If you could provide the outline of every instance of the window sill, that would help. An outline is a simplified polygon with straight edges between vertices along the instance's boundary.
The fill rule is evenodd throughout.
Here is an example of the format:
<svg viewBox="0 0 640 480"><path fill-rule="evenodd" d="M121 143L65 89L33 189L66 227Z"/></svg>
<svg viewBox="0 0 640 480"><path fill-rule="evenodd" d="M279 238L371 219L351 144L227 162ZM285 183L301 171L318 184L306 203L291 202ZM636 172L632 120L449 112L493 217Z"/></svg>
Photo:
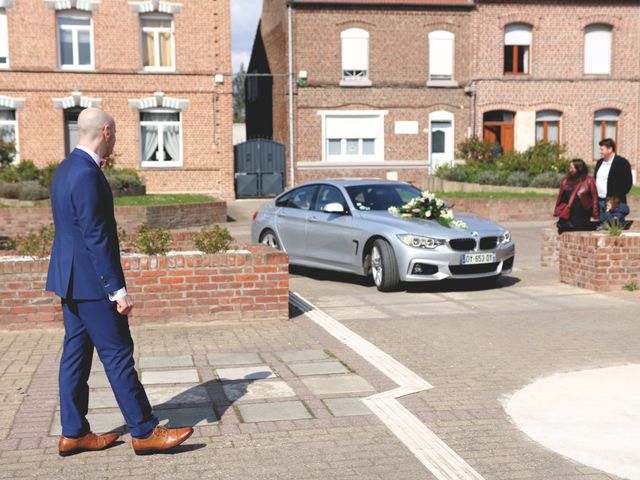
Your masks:
<svg viewBox="0 0 640 480"><path fill-rule="evenodd" d="M176 73L176 69L174 68L148 68L146 67L141 70L140 69L140 73L150 73L154 74L163 73Z"/></svg>
<svg viewBox="0 0 640 480"><path fill-rule="evenodd" d="M429 80L427 83L427 87L434 88L459 88L459 84L457 81L453 80Z"/></svg>
<svg viewBox="0 0 640 480"><path fill-rule="evenodd" d="M69 72L94 72L96 71L95 66L84 66L64 65L60 65L59 68L60 71Z"/></svg>
<svg viewBox="0 0 640 480"><path fill-rule="evenodd" d="M341 80L339 84L342 87L371 87L373 83L369 80Z"/></svg>
<svg viewBox="0 0 640 480"><path fill-rule="evenodd" d="M164 169L172 169L174 170L183 169L183 165L182 162L142 162L139 169L149 171L153 170Z"/></svg>

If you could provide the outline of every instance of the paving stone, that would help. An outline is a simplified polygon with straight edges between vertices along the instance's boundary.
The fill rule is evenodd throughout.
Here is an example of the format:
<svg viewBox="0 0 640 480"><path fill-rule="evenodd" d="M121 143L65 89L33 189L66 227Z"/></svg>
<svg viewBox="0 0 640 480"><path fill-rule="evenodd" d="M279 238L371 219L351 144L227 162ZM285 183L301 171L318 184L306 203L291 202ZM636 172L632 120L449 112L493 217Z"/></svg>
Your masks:
<svg viewBox="0 0 640 480"><path fill-rule="evenodd" d="M260 364L264 361L255 353L219 353L217 354L211 354L207 355L208 361L210 365L217 366L244 365Z"/></svg>
<svg viewBox="0 0 640 480"><path fill-rule="evenodd" d="M218 376L221 380L254 380L272 378L277 376L269 367L265 365L260 366L225 368L217 369L216 372Z"/></svg>
<svg viewBox="0 0 640 480"><path fill-rule="evenodd" d="M154 409L154 413L163 424L167 424L171 427L200 426L212 425L217 424L219 420L211 405L207 407L198 407L163 409Z"/></svg>
<svg viewBox="0 0 640 480"><path fill-rule="evenodd" d="M314 395L327 395L353 393L374 391L374 388L364 379L357 375L343 375L339 376L332 376L303 378L302 381Z"/></svg>
<svg viewBox="0 0 640 480"><path fill-rule="evenodd" d="M141 368L159 368L182 367L190 367L194 365L191 355L183 355L181 356L167 356L145 357L140 357L137 365Z"/></svg>
<svg viewBox="0 0 640 480"><path fill-rule="evenodd" d="M103 390L95 390L90 392L89 397L89 409L106 408L117 408L118 405L112 390L110 389L105 389Z"/></svg>
<svg viewBox="0 0 640 480"><path fill-rule="evenodd" d="M112 413L90 413L87 415L87 419L91 426L91 430L95 433L103 433L115 430L124 431L126 430L126 423L120 412L114 412ZM50 431L50 435L61 435L61 426L59 413L55 413Z"/></svg>
<svg viewBox="0 0 640 480"><path fill-rule="evenodd" d="M289 364L288 366L294 374L299 376L314 375L332 374L349 373L348 369L341 363L336 361L330 361L328 362L305 363L295 364Z"/></svg>
<svg viewBox="0 0 640 480"><path fill-rule="evenodd" d="M371 415L372 413L370 409L363 403L361 398L337 398L335 399L325 399L323 401L332 414L337 417L350 416Z"/></svg>
<svg viewBox="0 0 640 480"><path fill-rule="evenodd" d="M296 350L294 351L285 351L275 352L275 355L281 360L286 363L291 362L321 360L329 358L327 354L324 350Z"/></svg>
<svg viewBox="0 0 640 480"><path fill-rule="evenodd" d="M276 398L294 397L295 393L291 387L284 381L255 381L251 382L239 381L233 382L223 382L223 388L225 395L230 402L234 402L240 400L256 400Z"/></svg>
<svg viewBox="0 0 640 480"><path fill-rule="evenodd" d="M88 384L90 388L101 388L110 387L110 384L108 380L104 371L99 371L95 372L92 372L89 377Z"/></svg>
<svg viewBox="0 0 640 480"><path fill-rule="evenodd" d="M150 371L142 372L141 381L144 385L159 384L190 383L195 383L199 382L199 377L196 369L185 369L183 370Z"/></svg>
<svg viewBox="0 0 640 480"><path fill-rule="evenodd" d="M210 403L212 401L205 385L195 385L193 386L157 387L148 387L145 389L150 402L153 406L163 405L193 405Z"/></svg>
<svg viewBox="0 0 640 480"><path fill-rule="evenodd" d="M292 420L306 419L313 418L302 402L298 401L290 401L286 402L266 403L258 404L240 405L238 408L243 418L244 422L262 422L269 421Z"/></svg>

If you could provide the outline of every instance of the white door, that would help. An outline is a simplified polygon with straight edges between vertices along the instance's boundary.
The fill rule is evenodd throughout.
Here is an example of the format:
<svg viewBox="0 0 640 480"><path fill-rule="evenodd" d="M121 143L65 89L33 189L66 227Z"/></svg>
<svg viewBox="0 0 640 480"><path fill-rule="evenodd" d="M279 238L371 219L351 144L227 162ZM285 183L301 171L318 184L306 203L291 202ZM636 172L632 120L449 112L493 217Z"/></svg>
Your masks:
<svg viewBox="0 0 640 480"><path fill-rule="evenodd" d="M433 174L440 165L451 164L454 159L453 125L451 121L431 121L429 148L430 150L430 164Z"/></svg>

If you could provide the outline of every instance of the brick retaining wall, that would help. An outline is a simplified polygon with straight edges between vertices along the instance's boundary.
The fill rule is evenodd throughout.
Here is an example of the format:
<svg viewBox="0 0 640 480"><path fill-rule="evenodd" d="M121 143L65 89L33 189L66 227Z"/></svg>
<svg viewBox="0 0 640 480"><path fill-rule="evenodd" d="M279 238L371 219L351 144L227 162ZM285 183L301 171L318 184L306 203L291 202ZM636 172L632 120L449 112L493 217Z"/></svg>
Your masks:
<svg viewBox="0 0 640 480"><path fill-rule="evenodd" d="M226 222L227 218L226 201L213 201L204 203L146 206L124 206L115 208L115 214L118 225L128 232L135 232L138 226L145 223L152 227L161 227L167 229L178 229L215 223ZM13 237L37 230L43 225L48 225L52 223L52 216L50 207L32 207L0 208L0 236L6 236Z"/></svg>
<svg viewBox="0 0 640 480"><path fill-rule="evenodd" d="M606 291L621 290L625 284L630 283L640 284L640 235L636 232L618 237L606 236L605 234L589 232L566 232L558 237L560 276L561 281L572 285L597 291Z"/></svg>
<svg viewBox="0 0 640 480"><path fill-rule="evenodd" d="M250 253L198 254L182 254L166 257L123 257L122 261L129 290L135 303L134 313L131 317L132 323L191 321L242 321L268 318L275 319L288 319L288 258L286 254L261 245L247 247ZM14 262L0 262L0 328L7 329L33 328L39 326L62 326L59 299L52 294L44 291L48 260Z"/></svg>

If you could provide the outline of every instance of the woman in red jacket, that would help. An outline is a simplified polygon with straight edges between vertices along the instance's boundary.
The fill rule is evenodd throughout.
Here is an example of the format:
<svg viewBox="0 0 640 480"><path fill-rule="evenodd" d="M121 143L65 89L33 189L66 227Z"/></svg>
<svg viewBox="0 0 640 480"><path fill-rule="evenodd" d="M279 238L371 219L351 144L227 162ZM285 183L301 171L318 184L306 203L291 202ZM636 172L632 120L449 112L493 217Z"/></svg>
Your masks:
<svg viewBox="0 0 640 480"><path fill-rule="evenodd" d="M555 214L559 217L559 210L562 210L562 204L569 205L569 218L560 218L557 224L558 232L562 233L566 231L585 231L594 230L595 225L590 219L599 220L599 213L598 196L595 181L592 177L588 175L588 168L584 161L580 159L571 160L568 173L562 181L556 203L556 209Z"/></svg>

